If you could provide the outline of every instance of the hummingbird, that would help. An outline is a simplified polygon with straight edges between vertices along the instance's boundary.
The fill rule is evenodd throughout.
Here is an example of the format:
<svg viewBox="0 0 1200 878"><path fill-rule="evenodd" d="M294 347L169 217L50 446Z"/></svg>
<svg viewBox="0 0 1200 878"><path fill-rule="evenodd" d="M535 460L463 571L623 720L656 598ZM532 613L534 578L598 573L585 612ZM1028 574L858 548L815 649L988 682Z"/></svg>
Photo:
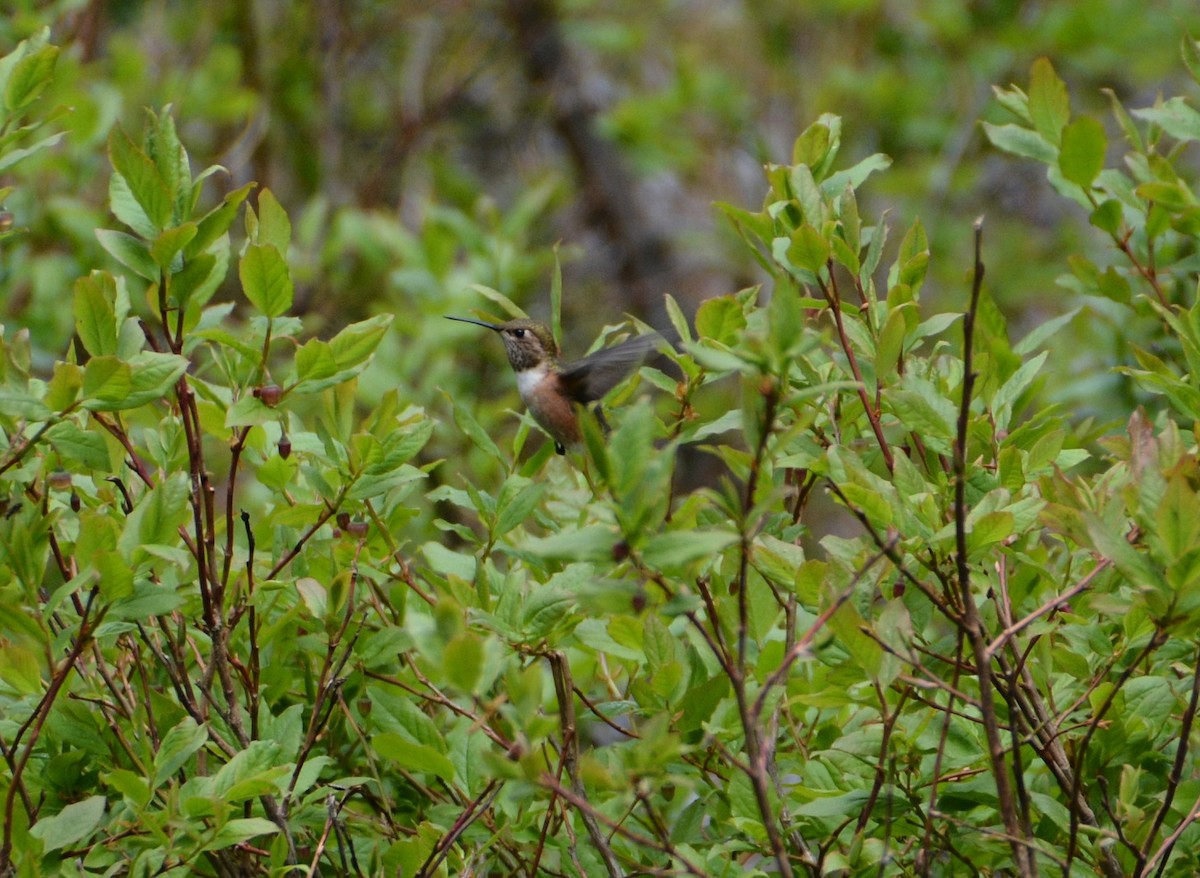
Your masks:
<svg viewBox="0 0 1200 878"><path fill-rule="evenodd" d="M515 373L520 396L534 418L553 438L558 454L565 454L566 448L581 442L582 436L577 406L586 406L599 400L639 366L661 338L655 334L639 336L595 352L571 363L561 364L559 348L549 327L533 320L515 319L500 324L467 318L446 316L452 320L479 325L497 332L503 340L509 362ZM593 410L605 434L609 428L598 404Z"/></svg>

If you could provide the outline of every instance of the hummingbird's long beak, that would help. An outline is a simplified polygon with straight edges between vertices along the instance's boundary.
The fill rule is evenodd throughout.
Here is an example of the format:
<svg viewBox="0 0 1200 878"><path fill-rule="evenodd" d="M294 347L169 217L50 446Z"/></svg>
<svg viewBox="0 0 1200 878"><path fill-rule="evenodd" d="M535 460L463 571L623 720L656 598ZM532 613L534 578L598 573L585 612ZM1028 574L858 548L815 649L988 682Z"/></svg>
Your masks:
<svg viewBox="0 0 1200 878"><path fill-rule="evenodd" d="M478 325L497 331L498 331L502 328L498 325L474 319L468 318L457 317L446 315L446 319Z"/></svg>

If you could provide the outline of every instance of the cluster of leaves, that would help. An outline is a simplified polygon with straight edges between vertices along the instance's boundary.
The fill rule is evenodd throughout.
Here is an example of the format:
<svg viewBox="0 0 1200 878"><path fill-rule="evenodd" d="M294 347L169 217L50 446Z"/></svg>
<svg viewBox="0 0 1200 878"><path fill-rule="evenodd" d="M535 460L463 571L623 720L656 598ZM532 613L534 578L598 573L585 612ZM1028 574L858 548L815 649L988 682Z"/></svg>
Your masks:
<svg viewBox="0 0 1200 878"><path fill-rule="evenodd" d="M1133 313L1154 318L1161 344L1128 373L1163 404L1099 446L1053 411L1025 412L1045 374L1045 343L1070 314L1013 344L983 285L980 227L965 313L921 313L930 246L919 221L892 247L886 224L860 214L858 189L889 162L878 154L840 170L841 120L825 115L797 139L790 165L769 166L762 210L723 208L772 284L705 301L691 321L667 299L678 344L671 375L650 366L613 395L620 423L607 441L588 419L585 450L561 460L548 442L526 456L534 428L525 418L509 442L490 408L452 397L454 424L472 450L444 462L420 458L435 425L403 387L370 393L370 363L391 337L389 317L369 317L321 341L293 317L292 222L272 193L242 186L202 209L201 189L169 114L148 114L139 138L116 126L108 139L111 213L126 228L99 230L98 242L128 273L91 270L73 286L76 347L48 368L36 366L25 331L5 335L0 353L0 790L4 795L0 874L94 873L251 875L302 868L348 874L974 874L1143 874L1196 872L1197 763L1189 739L1200 698L1200 656L1193 645L1200 566L1200 472L1192 424L1200 343L1190 254L1196 234L1194 196L1161 138L1193 139L1195 113L1179 100L1118 118L1128 143L1127 172L1104 169L1105 137L1097 122L1071 118L1065 90L1047 63L1037 64L1030 89L1001 92L1017 123L988 129L996 143L1050 163L1052 181L1087 208L1127 262L1107 269L1076 258L1073 276ZM728 474L719 486L686 491L676 462L695 452L716 457ZM857 520L856 535L810 538L825 494ZM735 385L741 406L711 412L713 392ZM236 264L238 303L213 298ZM429 275L450 270L433 234Z"/></svg>

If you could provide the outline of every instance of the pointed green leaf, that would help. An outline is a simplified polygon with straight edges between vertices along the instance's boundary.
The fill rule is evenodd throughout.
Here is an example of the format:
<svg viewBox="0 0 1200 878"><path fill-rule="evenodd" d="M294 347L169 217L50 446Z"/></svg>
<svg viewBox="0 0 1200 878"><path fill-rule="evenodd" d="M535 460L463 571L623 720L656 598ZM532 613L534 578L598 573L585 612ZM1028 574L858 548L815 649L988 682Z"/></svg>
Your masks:
<svg viewBox="0 0 1200 878"><path fill-rule="evenodd" d="M104 814L107 799L103 796L96 795L79 802L67 805L58 814L40 820L29 829L30 835L41 840L44 852L56 851L73 845L89 837L99 826Z"/></svg>
<svg viewBox="0 0 1200 878"><path fill-rule="evenodd" d="M554 248L554 269L551 281L551 331L555 342L561 346L562 341L561 318L562 288L562 272L557 243Z"/></svg>
<svg viewBox="0 0 1200 878"><path fill-rule="evenodd" d="M1057 153L1054 145L1036 131L1014 124L997 125L987 122L982 122L984 130L990 142L999 149L1014 155L1032 159L1051 165L1057 161Z"/></svg>
<svg viewBox="0 0 1200 878"><path fill-rule="evenodd" d="M1029 97L1029 108L1034 127L1044 140L1056 146L1060 143L1062 132L1068 121L1070 114L1069 97L1066 86L1057 75L1050 61L1043 57L1038 59L1032 64Z"/></svg>
<svg viewBox="0 0 1200 878"><path fill-rule="evenodd" d="M502 462L506 459L503 454L487 432L478 422L471 412L456 399L442 390L443 396L452 404L453 416L456 424L474 445L497 460Z"/></svg>
<svg viewBox="0 0 1200 878"><path fill-rule="evenodd" d="M126 520L124 530L118 542L118 547L127 558L132 558L146 547L158 544L172 544L179 540L175 530L187 520L188 512L189 480L186 473L178 472L160 482L141 497Z"/></svg>
<svg viewBox="0 0 1200 878"><path fill-rule="evenodd" d="M98 229L94 232L101 245L117 260L143 278L152 282L158 282L160 274L158 266L151 255L148 246L140 240L120 231L104 229Z"/></svg>
<svg viewBox="0 0 1200 878"><path fill-rule="evenodd" d="M286 263L278 249L270 245L250 244L239 263L239 274L246 297L257 310L269 317L282 316L291 308L294 296L294 289Z"/></svg>
<svg viewBox="0 0 1200 878"><path fill-rule="evenodd" d="M372 318L349 325L340 331L329 343L329 348L339 369L348 369L365 363L374 353L392 323L393 315L378 315Z"/></svg>
<svg viewBox="0 0 1200 878"><path fill-rule="evenodd" d="M1066 179L1086 189L1090 187L1103 168L1107 143L1103 126L1096 120L1088 116L1081 116L1073 121L1063 130L1061 147L1059 155L1059 168Z"/></svg>
<svg viewBox="0 0 1200 878"><path fill-rule="evenodd" d="M172 193L153 160L117 125L111 130L108 146L109 158L115 172L123 177L130 192L156 230L161 230L169 224L173 213Z"/></svg>
<svg viewBox="0 0 1200 878"><path fill-rule="evenodd" d="M170 228L161 233L151 246L150 253L152 258L164 274L169 273L178 254L196 235L197 229L194 223L188 222L176 227Z"/></svg>
<svg viewBox="0 0 1200 878"><path fill-rule="evenodd" d="M129 394L121 408L133 408L163 397L169 392L188 367L189 361L184 356L147 351L143 351L129 360L132 373L132 382Z"/></svg>
<svg viewBox="0 0 1200 878"><path fill-rule="evenodd" d="M275 834L281 831L279 826L270 820L260 817L244 817L230 820L222 825L207 844L200 850L205 852L223 850L240 845L254 838Z"/></svg>
<svg viewBox="0 0 1200 878"><path fill-rule="evenodd" d="M290 243L292 230L288 215L270 190L265 188L260 191L257 201L258 230L256 243L267 246L273 246L280 254L287 254Z"/></svg>
<svg viewBox="0 0 1200 878"><path fill-rule="evenodd" d="M1200 113L1188 105L1182 97L1174 97L1156 106L1132 111L1134 116L1151 122L1159 126L1168 134L1181 141L1193 141L1200 140Z"/></svg>
<svg viewBox="0 0 1200 878"><path fill-rule="evenodd" d="M37 49L26 53L16 64L9 75L4 91L4 102L10 113L17 113L32 104L52 81L54 69L59 55L59 48L52 45L45 45Z"/></svg>
<svg viewBox="0 0 1200 878"><path fill-rule="evenodd" d="M72 421L66 420L56 424L48 430L46 435L54 448L64 459L77 462L88 468L106 471L111 464L107 442L98 434L81 428Z"/></svg>
<svg viewBox="0 0 1200 878"><path fill-rule="evenodd" d="M741 306L735 297L731 296L713 297L703 302L697 311L695 323L698 335L702 338L708 338L726 344L734 344L747 323Z"/></svg>
<svg viewBox="0 0 1200 878"><path fill-rule="evenodd" d="M110 277L95 273L77 279L74 285L74 310L76 331L85 348L91 356L113 355L117 353L118 321L115 311L114 286Z"/></svg>
<svg viewBox="0 0 1200 878"><path fill-rule="evenodd" d="M255 183L249 183L225 196L221 204L211 210L201 218L197 225L197 233L185 250L185 258L191 258L206 251L214 243L225 235L231 227L240 206L255 186Z"/></svg>
<svg viewBox="0 0 1200 878"><path fill-rule="evenodd" d="M84 370L83 392L87 408L100 411L111 411L125 400L133 386L133 376L129 365L114 356L106 355L89 358Z"/></svg>
<svg viewBox="0 0 1200 878"><path fill-rule="evenodd" d="M693 531L673 531L655 535L648 540L641 551L646 565L659 570L674 570L683 568L702 557L711 559L724 549L738 541L738 535L731 531L723 530Z"/></svg>
<svg viewBox="0 0 1200 878"><path fill-rule="evenodd" d="M192 717L186 716L163 736L154 759L154 788L161 787L164 782L184 765L209 739L208 727L198 725Z"/></svg>
<svg viewBox="0 0 1200 878"><path fill-rule="evenodd" d="M830 254L830 245L813 226L806 222L793 232L786 252L789 262L795 267L805 269L818 275L825 266Z"/></svg>

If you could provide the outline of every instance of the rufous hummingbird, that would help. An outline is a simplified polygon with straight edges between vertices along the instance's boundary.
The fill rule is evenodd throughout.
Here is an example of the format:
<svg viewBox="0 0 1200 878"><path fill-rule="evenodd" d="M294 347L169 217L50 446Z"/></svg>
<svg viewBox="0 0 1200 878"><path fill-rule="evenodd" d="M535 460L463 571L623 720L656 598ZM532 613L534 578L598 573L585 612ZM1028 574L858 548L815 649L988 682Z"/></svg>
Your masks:
<svg viewBox="0 0 1200 878"><path fill-rule="evenodd" d="M581 442L582 436L577 406L585 406L598 401L636 368L662 338L656 334L638 336L608 348L602 349L571 363L561 365L558 346L549 327L529 319L517 319L497 324L474 319L448 316L447 319L479 325L497 332L503 340L508 359L516 375L519 394L533 417L554 439L557 452L565 455L566 448ZM595 406L595 413L603 429L608 429L600 407Z"/></svg>

